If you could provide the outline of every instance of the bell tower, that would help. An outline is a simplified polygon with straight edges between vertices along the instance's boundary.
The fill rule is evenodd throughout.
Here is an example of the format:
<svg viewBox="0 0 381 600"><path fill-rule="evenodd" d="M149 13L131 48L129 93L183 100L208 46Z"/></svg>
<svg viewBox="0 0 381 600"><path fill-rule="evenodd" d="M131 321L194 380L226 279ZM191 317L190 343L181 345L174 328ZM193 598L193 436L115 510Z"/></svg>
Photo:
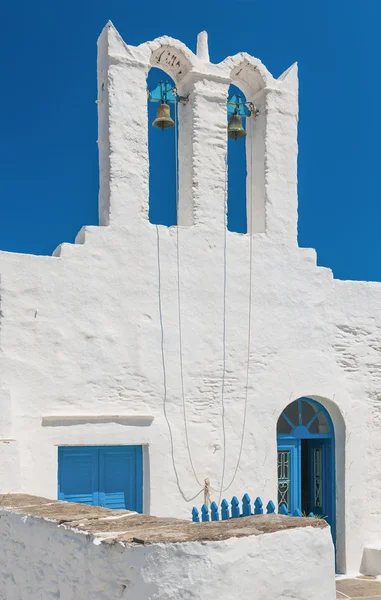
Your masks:
<svg viewBox="0 0 381 600"><path fill-rule="evenodd" d="M180 42L165 36L136 47L127 45L109 21L98 40L98 93L100 177L99 212L101 225L115 224L128 229L142 219L148 219L148 132L146 79L150 68L154 66L164 70L175 82L177 94L188 101L178 104L178 173L179 177L178 226L194 226L210 230L217 226L216 216L226 201L227 103L229 85L233 83L242 90L249 105L255 107L256 113L246 119L249 123L246 138L238 143L246 143L247 171L246 189L248 232L263 234L296 245L297 235L297 144L298 90L297 65L293 65L277 79L273 78L261 61L245 53L240 53L217 64L210 63L206 31L199 34L196 55ZM171 118L164 104L158 118L166 126Z"/></svg>

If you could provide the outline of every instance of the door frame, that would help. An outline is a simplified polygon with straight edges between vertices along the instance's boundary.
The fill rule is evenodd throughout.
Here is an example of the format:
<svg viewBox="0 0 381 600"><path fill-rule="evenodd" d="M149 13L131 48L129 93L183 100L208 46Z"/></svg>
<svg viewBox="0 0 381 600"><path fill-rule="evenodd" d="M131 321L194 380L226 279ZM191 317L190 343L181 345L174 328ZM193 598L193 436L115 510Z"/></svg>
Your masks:
<svg viewBox="0 0 381 600"><path fill-rule="evenodd" d="M293 424L282 411L281 415L290 425L292 429L291 433L285 434L277 434L277 449L288 449L293 447L295 443L299 450L294 452L294 456L293 461L298 461L299 465L293 472L297 474L297 482L290 481L291 491L295 486L299 489L294 493L294 497L300 504L291 501L291 515L296 508L301 508L301 478L300 463L301 439L316 440L327 440L325 463L325 467L327 471L327 506L330 510L332 515L330 524L333 541L336 548L336 463L335 434L332 420L326 408L320 403L307 397L296 399L294 402L298 402L298 407L299 423ZM329 427L329 433L311 433L308 429L319 413L323 414ZM315 416L306 427L302 425L302 402L307 402L318 409Z"/></svg>

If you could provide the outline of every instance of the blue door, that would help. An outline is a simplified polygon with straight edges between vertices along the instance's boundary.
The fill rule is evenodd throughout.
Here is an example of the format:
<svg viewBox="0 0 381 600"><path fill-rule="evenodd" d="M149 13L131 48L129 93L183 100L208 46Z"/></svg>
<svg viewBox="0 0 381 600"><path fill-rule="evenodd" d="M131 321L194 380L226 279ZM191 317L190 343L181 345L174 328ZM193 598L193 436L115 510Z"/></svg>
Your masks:
<svg viewBox="0 0 381 600"><path fill-rule="evenodd" d="M112 446L88 447L81 446L77 447L58 447L58 499L62 500L106 507L116 509L124 509L142 512L143 481L142 462L142 446Z"/></svg>
<svg viewBox="0 0 381 600"><path fill-rule="evenodd" d="M278 506L285 503L291 515L298 508L304 513L317 515L325 518L330 525L334 542L335 542L335 466L334 435L333 425L327 410L319 403L306 397L293 402L287 406L278 419L277 430L278 456Z"/></svg>
<svg viewBox="0 0 381 600"><path fill-rule="evenodd" d="M332 516L331 499L329 491L332 485L331 462L330 458L331 454L331 440L326 439L322 440L308 440L308 451L309 471L310 475L309 480L309 485L310 511L325 518L332 528Z"/></svg>
<svg viewBox="0 0 381 600"><path fill-rule="evenodd" d="M297 440L289 440L278 442L278 506L285 505L290 515L293 511L301 505L301 489L299 485L300 473L300 445Z"/></svg>

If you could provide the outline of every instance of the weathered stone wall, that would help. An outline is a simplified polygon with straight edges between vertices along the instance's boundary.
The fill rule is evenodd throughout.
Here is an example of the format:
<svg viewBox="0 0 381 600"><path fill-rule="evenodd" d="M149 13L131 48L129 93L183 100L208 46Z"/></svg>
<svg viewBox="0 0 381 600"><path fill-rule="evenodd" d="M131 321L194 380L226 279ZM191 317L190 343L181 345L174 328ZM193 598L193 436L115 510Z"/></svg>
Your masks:
<svg viewBox="0 0 381 600"><path fill-rule="evenodd" d="M7 497L0 512L0 599L5 600L56 600L131 600L214 599L230 600L233 590L236 597L254 597L269 600L335 600L333 547L329 529L323 522L310 524L312 520L278 516L253 517L200 525L172 519L157 519L124 511L118 512L76 504L52 503L44 499Z"/></svg>

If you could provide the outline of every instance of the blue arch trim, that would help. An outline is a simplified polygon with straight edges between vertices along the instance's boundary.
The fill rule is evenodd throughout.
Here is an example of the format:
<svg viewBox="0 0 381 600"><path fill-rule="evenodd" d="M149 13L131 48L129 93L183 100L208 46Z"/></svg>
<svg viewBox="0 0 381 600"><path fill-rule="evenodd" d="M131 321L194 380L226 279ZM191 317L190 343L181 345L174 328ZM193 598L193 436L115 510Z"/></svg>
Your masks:
<svg viewBox="0 0 381 600"><path fill-rule="evenodd" d="M334 438L334 428L332 420L329 413L326 408L317 401L307 398L300 398L296 401L298 404L298 423L293 423L284 412L293 402L289 404L281 414L281 417L283 417L293 430L287 434L278 434L279 438L299 439L320 438ZM318 417L321 414L323 414L329 427L329 432L325 433L312 433L308 430ZM306 426L302 422L302 412L303 402L305 402L316 407L318 410Z"/></svg>

